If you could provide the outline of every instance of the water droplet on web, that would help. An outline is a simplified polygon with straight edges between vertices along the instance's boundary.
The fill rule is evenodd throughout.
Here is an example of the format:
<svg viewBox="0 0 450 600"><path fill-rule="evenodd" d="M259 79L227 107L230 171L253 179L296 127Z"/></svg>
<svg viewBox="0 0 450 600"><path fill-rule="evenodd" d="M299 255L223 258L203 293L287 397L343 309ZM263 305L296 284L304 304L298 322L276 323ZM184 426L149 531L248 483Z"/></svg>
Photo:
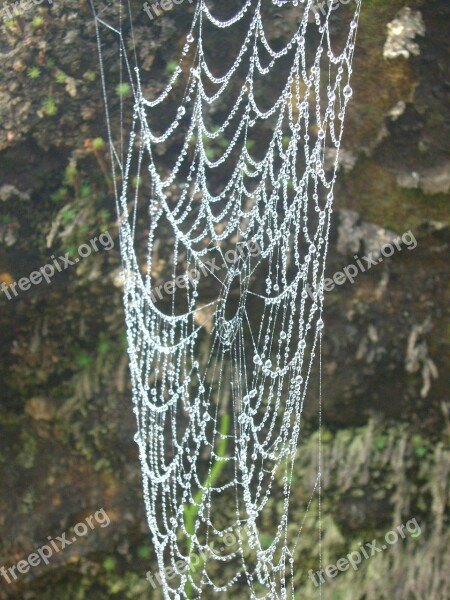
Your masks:
<svg viewBox="0 0 450 600"><path fill-rule="evenodd" d="M352 88L348 84L344 87L343 92L345 98L350 98L352 95Z"/></svg>
<svg viewBox="0 0 450 600"><path fill-rule="evenodd" d="M192 34L190 32L186 38L188 42L191 43L194 41L194 38Z"/></svg>

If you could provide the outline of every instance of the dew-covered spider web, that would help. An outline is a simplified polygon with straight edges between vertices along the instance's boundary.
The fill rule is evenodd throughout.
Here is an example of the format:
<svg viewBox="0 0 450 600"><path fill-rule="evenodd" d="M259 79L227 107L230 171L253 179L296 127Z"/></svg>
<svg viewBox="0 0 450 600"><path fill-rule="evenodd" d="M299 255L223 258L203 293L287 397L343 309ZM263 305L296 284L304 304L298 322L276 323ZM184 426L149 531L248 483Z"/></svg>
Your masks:
<svg viewBox="0 0 450 600"><path fill-rule="evenodd" d="M234 597L265 598L294 598L296 534L301 524L289 522L294 460L301 451L302 416L314 357L322 342L323 285L335 183L346 108L351 96L350 76L361 1L334 3L320 11L310 0L245 0L222 3L199 0L189 13L188 3L172 8L194 16L186 32L175 31L163 51L175 60L157 54L152 38L158 29L141 15L138 27L129 4L121 4L97 14L96 20L114 177L123 268L124 297L134 409L147 515L159 568L158 580L165 598L209 598L226 592ZM310 495L320 494L320 444L317 476ZM117 70L109 73L105 65L117 50ZM120 109L115 120L109 107L119 96ZM321 401L315 394L315 401L320 425ZM333 156L332 168L325 168L325 156Z"/></svg>

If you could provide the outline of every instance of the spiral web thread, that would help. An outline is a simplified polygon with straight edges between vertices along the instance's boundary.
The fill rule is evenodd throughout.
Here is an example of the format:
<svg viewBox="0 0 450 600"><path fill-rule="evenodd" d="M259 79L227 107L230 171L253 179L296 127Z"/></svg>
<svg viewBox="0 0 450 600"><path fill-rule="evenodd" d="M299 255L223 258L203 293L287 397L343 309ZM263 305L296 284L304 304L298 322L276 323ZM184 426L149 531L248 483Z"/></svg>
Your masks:
<svg viewBox="0 0 450 600"><path fill-rule="evenodd" d="M338 29L330 8L324 16L314 10L311 1L248 0L226 21L215 17L205 0L199 0L179 61L156 96L146 93L135 56L130 59L123 26L130 8L120 6L119 27L113 27L99 14L96 21L107 115L109 94L103 67L100 32L115 36L120 55L120 82L129 81L131 92L128 137L114 142L108 117L123 266L124 296L134 409L147 515L160 570L159 576L165 598L191 598L248 587L250 598L294 598L294 552L296 545L288 540L288 519L293 469L301 428L301 419L314 356L322 335L323 284L335 182L346 107L351 96L350 75L361 1L339 7L343 12ZM291 21L295 10L297 24L287 45L271 44L266 33L264 11L270 5ZM225 31L238 29L229 47L237 47L232 65L213 65L211 39L226 45ZM331 169L324 168L325 149L333 149L335 160ZM155 293L156 283L169 282L168 293ZM312 495L320 490L320 456ZM126 101L121 103L121 129L125 127Z"/></svg>

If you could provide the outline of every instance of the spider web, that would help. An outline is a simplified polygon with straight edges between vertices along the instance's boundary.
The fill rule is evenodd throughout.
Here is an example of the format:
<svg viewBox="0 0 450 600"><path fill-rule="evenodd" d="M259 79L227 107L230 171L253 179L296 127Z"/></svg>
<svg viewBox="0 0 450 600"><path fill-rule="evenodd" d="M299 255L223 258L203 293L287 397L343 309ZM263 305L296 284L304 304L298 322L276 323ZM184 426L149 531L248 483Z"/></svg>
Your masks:
<svg viewBox="0 0 450 600"><path fill-rule="evenodd" d="M114 26L103 12L95 17L107 116L123 264L124 299L133 397L147 517L160 570L159 577L165 598L190 598L248 587L250 598L294 598L294 544L288 534L292 478L311 368L322 338L323 285L335 183L346 108L351 95L350 76L361 1L340 7L339 28L329 7L323 15L308 1L246 0L228 16L216 16L205 0L199 0L178 61L161 73L167 82L149 87L138 66L137 33L133 29L130 6L119 5ZM106 35L119 52L120 135L115 140L109 108L111 92L103 65ZM268 18L275 9L292 30L284 43L268 36ZM331 172L324 169L325 149L333 149L336 158ZM318 469L312 495L318 492L320 517L320 443Z"/></svg>

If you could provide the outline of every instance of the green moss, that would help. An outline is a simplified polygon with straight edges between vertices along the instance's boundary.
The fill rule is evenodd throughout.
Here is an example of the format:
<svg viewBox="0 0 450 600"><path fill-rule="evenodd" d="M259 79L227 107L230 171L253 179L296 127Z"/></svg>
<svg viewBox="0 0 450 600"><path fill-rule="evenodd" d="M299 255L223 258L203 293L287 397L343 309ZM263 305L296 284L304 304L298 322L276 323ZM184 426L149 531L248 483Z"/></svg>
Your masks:
<svg viewBox="0 0 450 600"><path fill-rule="evenodd" d="M346 120L344 140L351 139L353 147L366 146L378 136L387 114L399 100L407 100L410 96L416 83L416 78L411 65L407 60L398 60L386 62L382 53L386 38L386 24L392 20L398 11L405 3L401 0L376 0L367 2L363 1L358 32L358 50L355 55L352 78L353 96Z"/></svg>
<svg viewBox="0 0 450 600"><path fill-rule="evenodd" d="M441 221L444 215L448 214L448 197L444 194L439 194L428 196L419 189L405 189L398 186L396 178L372 160L364 159L357 163L350 175L342 177L346 191L338 194L337 208L342 207L352 209L365 216L364 220L380 224L398 233L402 233L410 229L415 230L417 226L429 220ZM372 185L368 186L366 181L371 181Z"/></svg>

